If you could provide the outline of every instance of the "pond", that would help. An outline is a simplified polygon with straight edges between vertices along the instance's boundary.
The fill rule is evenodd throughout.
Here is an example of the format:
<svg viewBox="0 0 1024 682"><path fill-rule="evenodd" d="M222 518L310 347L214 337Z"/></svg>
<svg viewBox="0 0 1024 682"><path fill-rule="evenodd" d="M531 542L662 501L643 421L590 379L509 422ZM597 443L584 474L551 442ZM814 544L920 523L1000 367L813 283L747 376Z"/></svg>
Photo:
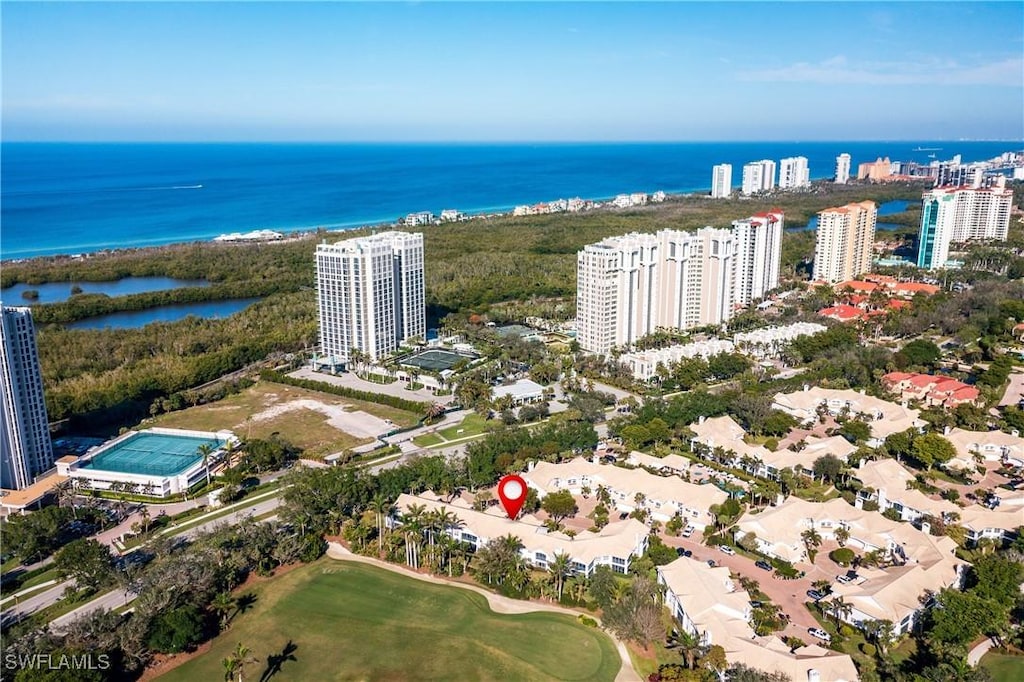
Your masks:
<svg viewBox="0 0 1024 682"><path fill-rule="evenodd" d="M191 315L209 319L220 319L241 311L261 299L257 298L245 298L162 306L138 311L126 311L93 317L66 324L65 328L90 330L103 329L134 329L156 322L175 322Z"/></svg>
<svg viewBox="0 0 1024 682"><path fill-rule="evenodd" d="M82 289L82 293L105 294L112 297L189 287L203 287L211 285L207 280L184 280L165 277L128 277L116 281L98 282L53 282L42 284L26 284L20 283L0 290L0 297L8 305L49 304L63 302L72 297L71 288L76 285ZM23 297L23 293L32 290L37 291L39 295L37 299L28 299Z"/></svg>

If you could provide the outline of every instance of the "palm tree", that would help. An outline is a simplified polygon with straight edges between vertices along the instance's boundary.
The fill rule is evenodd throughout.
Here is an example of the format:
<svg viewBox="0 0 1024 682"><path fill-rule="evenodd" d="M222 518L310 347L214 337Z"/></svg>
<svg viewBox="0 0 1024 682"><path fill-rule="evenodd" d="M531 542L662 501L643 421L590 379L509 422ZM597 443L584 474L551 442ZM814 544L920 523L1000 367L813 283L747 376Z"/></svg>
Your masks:
<svg viewBox="0 0 1024 682"><path fill-rule="evenodd" d="M702 653L704 648L699 639L687 631L683 630L670 637L668 648L673 648L677 649L684 660L685 664L688 669L694 669L697 659Z"/></svg>
<svg viewBox="0 0 1024 682"><path fill-rule="evenodd" d="M812 563L818 546L822 545L822 538L821 536L812 525L809 529L802 532L801 537L804 543L810 562Z"/></svg>
<svg viewBox="0 0 1024 682"><path fill-rule="evenodd" d="M385 519L390 516L394 509L393 505L382 494L378 493L373 499L371 503L371 507L375 513L378 538L378 546L379 550L383 549L384 528L386 527Z"/></svg>
<svg viewBox="0 0 1024 682"><path fill-rule="evenodd" d="M419 545L424 527L424 518L426 511L426 506L417 504L410 504L403 516L403 533L406 539L407 564L414 569L419 567Z"/></svg>
<svg viewBox="0 0 1024 682"><path fill-rule="evenodd" d="M572 572L572 561L568 554L564 553L556 553L553 560L549 564L548 568L556 584L557 594L559 603L561 600L565 580Z"/></svg>
<svg viewBox="0 0 1024 682"><path fill-rule="evenodd" d="M211 604L211 608L220 616L220 626L222 630L226 627L229 621L229 614L234 609L236 604L235 600L229 592L219 592L214 598Z"/></svg>
<svg viewBox="0 0 1024 682"><path fill-rule="evenodd" d="M60 507L68 507L72 510L73 518L77 519L77 509L75 505L75 498L77 494L76 483L77 479L69 478L57 484L54 489L57 500Z"/></svg>
<svg viewBox="0 0 1024 682"><path fill-rule="evenodd" d="M839 526L834 533L835 538L840 547L844 547L850 536L849 530L844 526Z"/></svg>
<svg viewBox="0 0 1024 682"><path fill-rule="evenodd" d="M208 443L204 443L197 448L197 452L202 458L202 463L206 473L206 478L207 486L210 486L210 470L209 463L211 454L214 452L214 448Z"/></svg>
<svg viewBox="0 0 1024 682"><path fill-rule="evenodd" d="M250 650L239 642L235 649L222 661L225 671L225 682L233 682L236 672L238 682L243 682L243 675L245 664L255 661L250 655Z"/></svg>
<svg viewBox="0 0 1024 682"><path fill-rule="evenodd" d="M848 604L842 596L836 596L831 602L830 609L838 624L852 613L853 605Z"/></svg>

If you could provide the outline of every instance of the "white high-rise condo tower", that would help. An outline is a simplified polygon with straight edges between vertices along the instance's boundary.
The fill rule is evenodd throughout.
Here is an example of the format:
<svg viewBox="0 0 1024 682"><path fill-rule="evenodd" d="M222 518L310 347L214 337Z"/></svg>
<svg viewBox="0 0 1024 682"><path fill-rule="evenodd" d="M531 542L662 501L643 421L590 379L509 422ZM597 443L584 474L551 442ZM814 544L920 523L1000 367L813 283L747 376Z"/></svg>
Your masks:
<svg viewBox="0 0 1024 682"><path fill-rule="evenodd" d="M810 186L808 162L807 157L795 157L785 158L781 160L779 170L779 189L790 189L806 187Z"/></svg>
<svg viewBox="0 0 1024 682"><path fill-rule="evenodd" d="M319 244L316 251L317 285L321 351L332 362L348 364L352 348L361 351L367 359L375 361L393 352L400 343L415 338L426 339L423 243L422 233L387 232L377 235L346 240L333 244Z"/></svg>
<svg viewBox="0 0 1024 682"><path fill-rule="evenodd" d="M36 476L52 468L54 460L44 397L42 379L31 309L26 307L0 307L0 341L3 345L0 371L3 425L0 437L0 487L7 489L22 489L32 484Z"/></svg>
<svg viewBox="0 0 1024 682"><path fill-rule="evenodd" d="M743 194L748 195L764 191L769 191L775 188L776 164L773 160L762 160L749 163L743 167L742 184L742 190Z"/></svg>
<svg viewBox="0 0 1024 682"><path fill-rule="evenodd" d="M990 240L1003 241L1007 239L1013 195L1013 191L1005 186L1005 178L999 177L992 187L958 187L934 189L923 194L922 219L919 236L918 266L927 269L943 268L948 260L950 243L955 242L982 241Z"/></svg>
<svg viewBox="0 0 1024 682"><path fill-rule="evenodd" d="M836 162L834 178L834 182L837 184L844 184L848 183L850 177L851 161L851 156L847 153L842 153L836 157Z"/></svg>
<svg viewBox="0 0 1024 682"><path fill-rule="evenodd" d="M865 201L827 209L819 213L813 275L813 279L831 284L852 279L858 275L870 271L877 215L877 208L873 201Z"/></svg>
<svg viewBox="0 0 1024 682"><path fill-rule="evenodd" d="M713 167L712 189L711 194L711 198L729 198L732 191L732 168L731 164L720 164Z"/></svg>
<svg viewBox="0 0 1024 682"><path fill-rule="evenodd" d="M763 298L766 293L778 287L781 256L781 246L784 223L784 215L781 210L776 209L741 220L733 221L732 226L737 251L736 276L733 295L735 304L745 306L757 299Z"/></svg>

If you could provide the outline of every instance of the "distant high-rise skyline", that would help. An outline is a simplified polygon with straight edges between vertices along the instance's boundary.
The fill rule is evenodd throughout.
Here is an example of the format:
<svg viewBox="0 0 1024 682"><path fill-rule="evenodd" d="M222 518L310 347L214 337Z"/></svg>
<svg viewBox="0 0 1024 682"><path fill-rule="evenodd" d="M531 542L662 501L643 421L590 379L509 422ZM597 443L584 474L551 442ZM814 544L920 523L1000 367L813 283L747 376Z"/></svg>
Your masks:
<svg viewBox="0 0 1024 682"><path fill-rule="evenodd" d="M802 156L782 158L779 164L779 183L778 185L780 189L792 189L810 187L810 180L808 164L808 159Z"/></svg>
<svg viewBox="0 0 1024 682"><path fill-rule="evenodd" d="M838 184L845 184L849 182L851 166L851 155L847 153L842 153L836 157L835 171L834 176L834 182Z"/></svg>
<svg viewBox="0 0 1024 682"><path fill-rule="evenodd" d="M776 162L768 159L748 163L743 167L742 184L742 194L749 195L774 189L776 185Z"/></svg>
<svg viewBox="0 0 1024 682"><path fill-rule="evenodd" d="M52 468L54 461L33 320L31 308L1 306L0 311L0 398L2 402L2 424L0 436L0 487L7 489L22 489L32 484L35 476Z"/></svg>
<svg viewBox="0 0 1024 682"><path fill-rule="evenodd" d="M414 338L426 340L423 238L422 233L386 232L377 235L350 239L331 244L318 245L316 251L316 265L320 347L327 363L333 365L348 365L353 349L363 353L366 359L376 361L395 351L401 343Z"/></svg>

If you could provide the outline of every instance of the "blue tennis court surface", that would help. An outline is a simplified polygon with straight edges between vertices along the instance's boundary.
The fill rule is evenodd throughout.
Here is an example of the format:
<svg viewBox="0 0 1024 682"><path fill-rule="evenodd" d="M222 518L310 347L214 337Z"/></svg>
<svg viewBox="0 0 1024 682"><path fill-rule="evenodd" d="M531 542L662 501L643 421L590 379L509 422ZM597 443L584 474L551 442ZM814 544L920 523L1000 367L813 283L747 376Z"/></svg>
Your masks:
<svg viewBox="0 0 1024 682"><path fill-rule="evenodd" d="M200 437L171 435L146 432L138 432L96 455L82 468L127 473L160 476L171 476L182 472L202 460L202 456L198 451L201 445L208 444L215 450L224 444L220 440Z"/></svg>

